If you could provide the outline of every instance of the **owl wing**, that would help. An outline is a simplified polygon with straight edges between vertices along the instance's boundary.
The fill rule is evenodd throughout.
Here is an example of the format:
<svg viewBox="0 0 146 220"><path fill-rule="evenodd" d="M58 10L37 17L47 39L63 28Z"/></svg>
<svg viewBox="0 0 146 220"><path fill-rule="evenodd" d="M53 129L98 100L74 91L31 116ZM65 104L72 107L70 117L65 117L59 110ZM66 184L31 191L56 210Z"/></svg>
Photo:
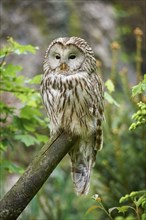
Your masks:
<svg viewBox="0 0 146 220"><path fill-rule="evenodd" d="M102 147L103 139L102 128L101 124L104 119L104 92L103 83L100 77L95 73L91 75L91 79L92 89L92 97L93 97L91 105L92 106L90 112L95 119L95 145L96 149L100 150Z"/></svg>
<svg viewBox="0 0 146 220"><path fill-rule="evenodd" d="M92 74L91 77L90 82L91 80L92 91L91 89L92 93L92 100L91 107L92 105L91 110L92 111L90 111L92 115L93 115L99 119L103 120L104 105L103 100L104 102L104 94L103 83L100 77L96 74Z"/></svg>

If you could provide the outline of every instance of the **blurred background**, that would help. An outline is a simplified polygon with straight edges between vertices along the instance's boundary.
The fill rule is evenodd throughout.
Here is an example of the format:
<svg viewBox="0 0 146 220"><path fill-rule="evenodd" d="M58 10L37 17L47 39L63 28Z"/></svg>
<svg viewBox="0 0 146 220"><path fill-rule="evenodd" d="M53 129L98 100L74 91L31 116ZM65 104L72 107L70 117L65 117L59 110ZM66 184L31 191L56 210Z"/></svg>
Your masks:
<svg viewBox="0 0 146 220"><path fill-rule="evenodd" d="M78 0L73 1L69 0L68 1L46 0L41 1L37 0L27 0L23 1L15 0L3 0L1 7L1 35L2 41L5 41L8 36L12 36L16 40L23 44L31 44L39 47L39 50L35 56L31 56L27 59L21 58L25 66L27 74L34 74L42 72L42 64L45 51L51 41L56 38L62 36L77 36L85 38L92 47L98 59L102 61L104 67L109 70L111 63L111 49L110 45L112 41L118 40L123 47L124 53L129 55L130 58L135 50L135 38L132 31L137 27L139 27L144 31L143 40L143 44L146 43L145 34L146 29L145 22L146 17L145 8L145 1L142 0L138 1L132 1L106 0L101 1L97 0L93 0L89 1L85 0L82 1ZM144 56L143 63L143 72L146 65L146 60ZM146 54L145 46L143 45L142 50L143 56ZM130 77L134 79L134 74Z"/></svg>
<svg viewBox="0 0 146 220"><path fill-rule="evenodd" d="M11 53L8 57L6 61L23 67L18 76L21 74L29 79L42 74L42 65L45 51L52 40L58 37L65 36L76 36L84 38L92 47L96 57L98 70L105 83L109 79L113 81L114 88L112 92L113 101L106 99L105 104L105 112L106 120L103 125L104 129L104 143L103 150L98 153L97 158L97 162L92 175L91 182L91 189L89 195L85 197L77 197L74 192L70 174L70 163L69 158L67 155L54 171L50 177L36 196L19 218L19 219L55 220L95 219L106 220L104 213L100 210L95 210L86 216L85 215L88 208L96 203L90 198L96 193L100 195L104 201L105 207L109 208L117 205L120 197L133 191L144 189L145 185L145 133L145 126L142 126L133 131L129 131L129 128L132 123L132 114L137 110L136 101L131 99L131 87L138 83L138 74L143 75L146 71L146 2L143 0L138 1L134 0L129 0L125 1L121 0L65 0L27 0L23 1L17 0L2 0L0 13L1 23L1 46L4 47L7 43L7 38L11 37L20 44L37 46L39 48L35 54L20 55ZM3 148L2 153L3 158L2 162L1 179L1 197L9 189L27 166L36 153L43 145L49 137L49 130L45 112L40 101L35 105L37 111L33 109L33 105L28 104L24 97L17 97L11 92L2 91L0 100L10 107L16 108L15 111L7 112L8 116L6 121L2 121L2 144ZM137 69L137 64L136 55L138 47L137 42L137 34L133 31L139 27L141 31L140 59L144 62L140 62L140 70ZM25 140L24 133L30 136L30 144ZM31 88L39 89L38 82L34 86L31 84ZM31 125L31 114L27 114L31 108L33 116ZM108 92L110 93L108 86L105 86ZM39 118L34 118L35 112ZM30 100L35 98L30 96ZM20 115L16 110L19 109ZM38 140L31 139L33 137Z"/></svg>

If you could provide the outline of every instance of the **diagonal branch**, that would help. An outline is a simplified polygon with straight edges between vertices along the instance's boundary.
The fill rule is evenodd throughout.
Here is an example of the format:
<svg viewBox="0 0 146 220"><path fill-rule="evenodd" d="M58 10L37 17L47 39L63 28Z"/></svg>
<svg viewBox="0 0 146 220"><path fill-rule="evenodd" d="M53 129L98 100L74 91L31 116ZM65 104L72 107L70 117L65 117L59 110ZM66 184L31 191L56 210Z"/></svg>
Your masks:
<svg viewBox="0 0 146 220"><path fill-rule="evenodd" d="M49 142L45 144L35 157L28 167L25 172L20 178L17 182L3 198L0 203L0 219L5 220L15 220L22 212L31 200L36 194L55 168L63 158L70 150L73 145L78 141L78 137L74 137L70 138L66 133L62 133L55 139L50 144Z"/></svg>

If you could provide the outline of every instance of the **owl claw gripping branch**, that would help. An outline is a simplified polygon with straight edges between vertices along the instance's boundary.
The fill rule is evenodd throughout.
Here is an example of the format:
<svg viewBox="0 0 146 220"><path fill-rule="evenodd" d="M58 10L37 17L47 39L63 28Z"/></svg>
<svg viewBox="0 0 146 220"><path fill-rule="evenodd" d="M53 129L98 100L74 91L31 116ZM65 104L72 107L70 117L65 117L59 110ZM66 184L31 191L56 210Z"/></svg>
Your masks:
<svg viewBox="0 0 146 220"><path fill-rule="evenodd" d="M50 124L51 136L56 135L61 128L64 131L80 137L79 141L72 149L69 153L72 165L72 177L75 188L78 195L87 194L89 190L89 185L91 173L91 170L95 163L97 151L102 148L102 129L101 125L103 120L103 84L96 70L96 61L92 50L85 40L77 37L73 37L69 38L58 38L51 43L47 49L44 61L44 73L41 85L41 91L43 100L48 116L50 119Z"/></svg>

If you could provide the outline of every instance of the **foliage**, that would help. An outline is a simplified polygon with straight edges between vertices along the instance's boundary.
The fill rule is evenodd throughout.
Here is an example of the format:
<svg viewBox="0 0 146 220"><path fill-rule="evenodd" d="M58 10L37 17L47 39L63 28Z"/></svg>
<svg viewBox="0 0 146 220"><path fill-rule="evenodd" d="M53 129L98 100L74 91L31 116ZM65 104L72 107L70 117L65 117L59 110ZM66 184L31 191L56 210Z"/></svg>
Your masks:
<svg viewBox="0 0 146 220"><path fill-rule="evenodd" d="M108 100L108 103L113 104L118 107L119 107L119 105L116 100L112 97L111 92L112 94L115 90L115 88L113 82L109 79L105 82L105 86L107 90L107 91L104 92L104 97L107 102Z"/></svg>
<svg viewBox="0 0 146 220"><path fill-rule="evenodd" d="M144 78L142 82L141 82L137 85L133 86L132 91L132 97L137 96L135 95L141 94L145 92L146 92L146 74L144 74Z"/></svg>
<svg viewBox="0 0 146 220"><path fill-rule="evenodd" d="M131 95L131 88L129 87L129 83L127 75L128 71L124 67L120 72L115 65L117 62L118 56L114 56L120 48L114 47L115 41L112 45L114 60L114 66L111 71L110 80L107 81L105 85L109 92L111 91L114 100L118 100L118 107L108 102L105 103L105 109L104 138L104 149L99 153L98 162L96 166L97 172L101 173L95 177L98 178L98 183L94 187L94 191L98 190L104 199L104 205L101 198L95 196L95 199L98 204L92 206L88 209L87 214L98 208L102 211L98 213L98 218L104 219L106 218L119 220L128 219L132 220L141 218L144 219L146 215L145 207L146 201L145 199L146 191L142 189L145 187L145 172L142 170L146 163L145 156L145 136L144 138L145 130L145 116L146 116L144 99L145 85L145 79L132 88L132 98ZM118 199L122 203L128 200L128 205L117 206ZM123 216L118 216L115 210L118 210L119 213L123 213ZM137 121L131 125L131 117ZM141 78L140 73L137 73L137 80ZM135 113L137 106L136 102L138 102L139 110ZM111 81L115 83L112 87ZM134 212L129 212L129 210L133 210ZM122 197L125 193L126 197ZM136 62L139 62L138 58Z"/></svg>
<svg viewBox="0 0 146 220"><path fill-rule="evenodd" d="M7 158L8 153L14 150L19 152L19 146L28 147L34 145L39 145L46 142L47 136L43 134L41 130L45 129L47 123L45 121L43 115L42 117L41 108L42 108L40 95L36 88L35 88L38 83L40 83L40 75L35 76L31 79L26 78L25 76L20 74L23 66L11 64L7 61L12 54L18 55L30 53L34 54L38 48L31 45L22 45L18 43L11 38L8 38L7 44L1 49L0 56L1 60L0 69L1 73L0 92L1 98L0 102L1 122L1 142L0 149L2 150L3 158L1 161L1 173L3 169L13 173L14 172L22 172L22 168L18 163L12 162L12 158ZM8 100L5 98L8 97Z"/></svg>
<svg viewBox="0 0 146 220"><path fill-rule="evenodd" d="M124 216L119 215L114 219L117 220L125 220L123 219L130 220L137 220L135 219L141 220L139 219L144 220L146 216L146 190L142 190L144 191L131 192L131 193L126 195L123 197L121 197L119 203L127 202L127 200L130 204L129 205L125 205L118 207L113 207L107 210L105 207L103 202L101 198L96 194L93 197L93 198L97 203L98 204L91 207L87 210L86 215L88 214L95 209L99 209L103 210L108 218L109 219L113 220L112 213L113 211L117 210L119 214L121 214ZM134 215L128 215L128 217L125 217L126 214L129 213L129 209L130 210L135 213L135 217L132 216Z"/></svg>
<svg viewBox="0 0 146 220"><path fill-rule="evenodd" d="M133 119L137 122L132 123L132 124L129 129L131 130L136 128L137 127L141 125L146 124L146 104L142 102L140 102L137 104L139 109L138 110L137 112L133 114L132 119Z"/></svg>
<svg viewBox="0 0 146 220"><path fill-rule="evenodd" d="M141 101L137 103L138 108L137 112L133 114L132 119L133 119L136 121L132 123L129 129L131 129L129 130L135 129L139 126L146 124L146 103L145 103ZM132 88L132 95L133 97L137 95L141 95L145 93L146 93L146 73L144 76L144 80L137 85Z"/></svg>

